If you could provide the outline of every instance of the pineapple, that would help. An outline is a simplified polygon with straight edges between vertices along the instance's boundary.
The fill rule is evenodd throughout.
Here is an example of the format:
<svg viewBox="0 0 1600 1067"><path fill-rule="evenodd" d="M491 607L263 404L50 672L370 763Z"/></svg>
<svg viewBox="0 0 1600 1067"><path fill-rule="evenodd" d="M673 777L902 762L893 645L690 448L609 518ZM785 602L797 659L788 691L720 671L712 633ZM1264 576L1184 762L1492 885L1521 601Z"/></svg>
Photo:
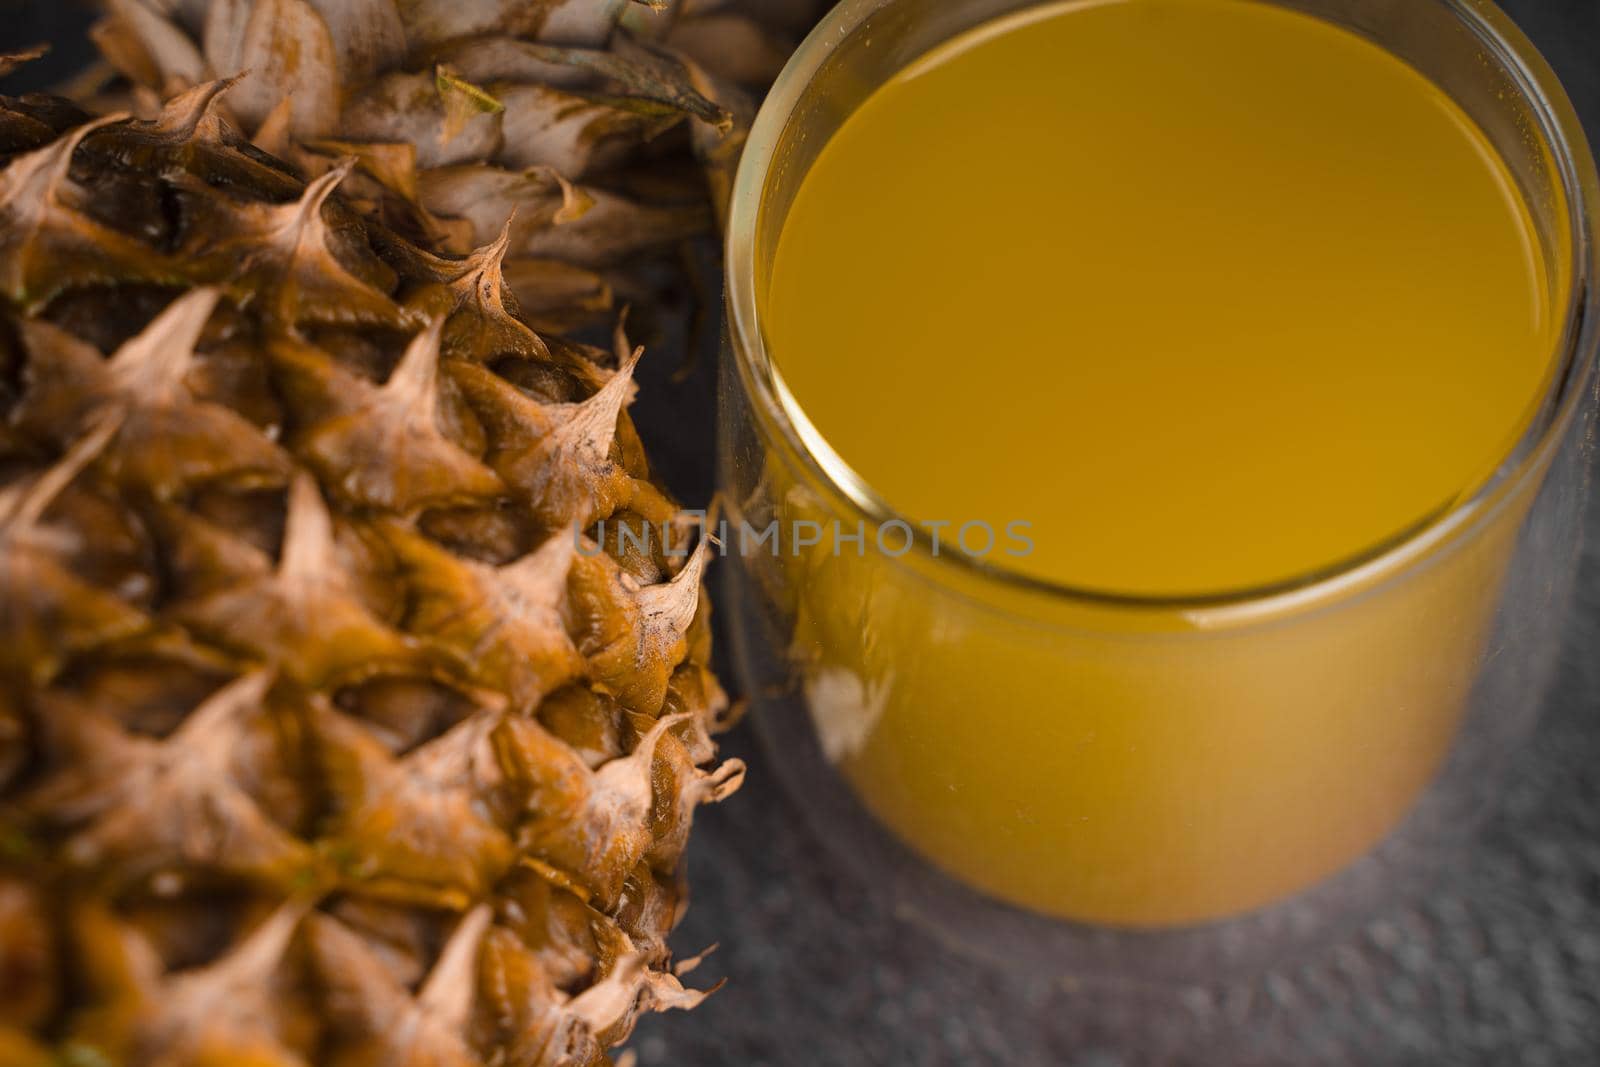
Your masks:
<svg viewBox="0 0 1600 1067"><path fill-rule="evenodd" d="M410 242L341 197L367 156L336 159L310 181L250 143L227 115L259 116L262 94L243 82L200 81L149 119L95 118L57 97L0 98L0 1063L189 1067L601 1065L643 1012L692 1007L704 994L683 986L664 940L684 907L680 860L695 807L737 789L744 768L713 751L728 705L709 668L708 606L699 593L707 556L650 475L627 412L638 353L617 328L614 353L543 335L529 327L505 278L531 211L464 256ZM667 530L645 552L611 553L591 537L600 519Z"/></svg>
<svg viewBox="0 0 1600 1067"><path fill-rule="evenodd" d="M94 33L103 56L136 92L120 105L147 112L163 98L213 78L239 77L222 108L257 143L315 177L348 155L359 161L343 195L402 234L459 255L494 242L513 214L501 271L534 325L563 331L605 315L622 299L649 300L657 290L640 260L707 229L726 200L752 108L748 87L770 81L819 4L814 0L206 0L101 0L108 13ZM690 141L707 178L678 164L689 157L672 146Z"/></svg>

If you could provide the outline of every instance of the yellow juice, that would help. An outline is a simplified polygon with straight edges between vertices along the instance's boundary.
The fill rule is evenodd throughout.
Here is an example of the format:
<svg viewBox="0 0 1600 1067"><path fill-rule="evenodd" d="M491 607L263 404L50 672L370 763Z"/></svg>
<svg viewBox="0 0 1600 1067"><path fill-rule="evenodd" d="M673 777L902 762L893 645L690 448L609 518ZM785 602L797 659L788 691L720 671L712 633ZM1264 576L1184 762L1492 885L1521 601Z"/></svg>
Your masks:
<svg viewBox="0 0 1600 1067"><path fill-rule="evenodd" d="M990 565L1052 585L1120 598L1188 600L1291 587L1378 551L1481 487L1525 430L1553 372L1560 298L1521 193L1487 138L1444 92L1380 46L1311 16L1248 0L1106 0L1041 5L955 38L874 91L821 150L796 192L761 287L765 337L796 417L898 514ZM824 742L870 808L930 860L983 890L1055 915L1134 926L1184 923L1236 913L1291 893L1351 861L1394 825L1437 770L1480 660L1507 553L1527 500L1510 500L1486 534L1379 595L1337 597L1286 626L1266 622L1213 635L1190 607L1105 604L1037 627L933 596L893 558L827 543L794 566L798 652ZM809 514L803 494L789 494L790 516Z"/></svg>

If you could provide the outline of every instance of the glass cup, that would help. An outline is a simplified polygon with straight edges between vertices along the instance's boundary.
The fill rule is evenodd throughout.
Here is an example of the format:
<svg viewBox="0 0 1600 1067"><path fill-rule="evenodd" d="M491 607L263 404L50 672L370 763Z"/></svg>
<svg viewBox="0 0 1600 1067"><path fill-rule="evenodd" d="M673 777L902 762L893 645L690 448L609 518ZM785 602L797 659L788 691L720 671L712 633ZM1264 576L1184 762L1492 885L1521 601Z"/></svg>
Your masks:
<svg viewBox="0 0 1600 1067"><path fill-rule="evenodd" d="M1524 436L1483 489L1361 558L1287 585L1195 600L1116 596L1052 586L931 545L928 531L893 513L808 424L774 367L762 333L763 288L788 206L827 139L876 87L934 46L1031 0L845 0L816 29L785 68L754 125L735 185L727 242L728 343L721 374L721 474L728 509L720 540L737 561L730 590L735 656L772 764L835 853L938 936L1016 967L1092 978L1188 981L1276 963L1371 913L1381 899L1416 890L1468 841L1477 814L1493 796L1497 767L1531 725L1554 662L1575 576L1588 483L1600 326L1595 215L1600 189L1582 130L1555 76L1507 17L1480 0L1273 0L1355 30L1420 69L1480 124L1520 184L1566 307L1566 331L1548 394Z"/></svg>

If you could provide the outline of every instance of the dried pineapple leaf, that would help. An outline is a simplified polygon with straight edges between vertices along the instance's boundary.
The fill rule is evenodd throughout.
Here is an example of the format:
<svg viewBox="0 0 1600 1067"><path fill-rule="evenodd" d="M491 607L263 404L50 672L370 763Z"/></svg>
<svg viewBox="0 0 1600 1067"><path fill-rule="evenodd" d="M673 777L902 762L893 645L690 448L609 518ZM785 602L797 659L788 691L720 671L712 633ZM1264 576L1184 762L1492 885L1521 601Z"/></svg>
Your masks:
<svg viewBox="0 0 1600 1067"><path fill-rule="evenodd" d="M322 19L331 36L342 82L346 87L360 85L382 72L399 66L405 57L407 49L405 30L396 0L308 0Z"/></svg>
<svg viewBox="0 0 1600 1067"><path fill-rule="evenodd" d="M682 60L687 79L696 89L717 102L729 117L728 123L718 129L700 123L691 130L691 140L695 153L706 173L712 201L718 216L719 227L725 230L737 169L755 117L755 100L730 82L714 75L692 61Z"/></svg>
<svg viewBox="0 0 1600 1067"><path fill-rule="evenodd" d="M789 42L778 39L743 11L717 11L690 15L676 21L665 35L663 43L720 79L740 85L763 87L772 84L787 62L792 50Z"/></svg>
<svg viewBox="0 0 1600 1067"><path fill-rule="evenodd" d="M117 70L138 84L154 88L164 96L199 83L206 79L206 63L190 36L144 0L107 0L109 16L96 25L93 33L105 56Z"/></svg>
<svg viewBox="0 0 1600 1067"><path fill-rule="evenodd" d="M610 317L615 309L615 295L611 286L601 274L582 267L547 258L520 257L502 265L504 282L515 296L522 315L532 328L558 332L568 332Z"/></svg>
<svg viewBox="0 0 1600 1067"><path fill-rule="evenodd" d="M408 531L396 531L393 544L408 568L412 606L407 626L458 657L471 680L506 695L514 712L531 713L545 696L582 673L583 662L567 634L560 611L573 554L572 539L558 532L536 551L500 568L462 559Z"/></svg>
<svg viewBox="0 0 1600 1067"><path fill-rule="evenodd" d="M400 6L408 40L421 48L462 37L500 34L577 44L599 45L609 37L627 0L411 0Z"/></svg>
<svg viewBox="0 0 1600 1067"><path fill-rule="evenodd" d="M506 165L521 168L544 165L575 179L614 166L635 150L684 120L685 114L677 108L642 98L585 95L536 84L494 82L488 89L506 107L502 120L503 139L496 160Z"/></svg>
<svg viewBox="0 0 1600 1067"><path fill-rule="evenodd" d="M724 131L730 127L733 116L694 87L685 67L676 58L620 34L607 49L574 48L503 37L470 39L453 43L439 53L439 58L461 72L463 76L478 82L535 83L568 89L600 86L609 95L631 97L660 104Z"/></svg>
<svg viewBox="0 0 1600 1067"><path fill-rule="evenodd" d="M284 545L274 572L206 596L176 603L171 610L177 620L220 645L279 668L285 675L313 688L353 682L384 672L421 676L431 673L432 663L415 643L390 629L370 613L340 563L330 515L313 478L302 473L291 482Z"/></svg>
<svg viewBox="0 0 1600 1067"><path fill-rule="evenodd" d="M497 475L445 435L440 423L438 369L444 320L441 316L413 338L387 383L378 388L357 377L331 370L343 393L327 397L338 412L315 422L295 434L291 445L345 504L411 516L427 508L485 503L505 493Z"/></svg>
<svg viewBox="0 0 1600 1067"><path fill-rule="evenodd" d="M578 220L593 204L592 196L581 191L550 167L534 167L515 172L487 165L463 165L421 171L418 186L421 203L432 213L469 221L478 244L490 245L509 227L509 248L525 247L533 235L549 227Z"/></svg>
<svg viewBox="0 0 1600 1067"><path fill-rule="evenodd" d="M183 272L177 263L147 246L90 218L70 202L78 191L69 174L74 152L91 133L124 120L127 115L109 115L84 124L45 147L14 158L0 176L0 295L27 311L36 310L67 288L104 282L172 284L183 282Z"/></svg>
<svg viewBox="0 0 1600 1067"><path fill-rule="evenodd" d="M459 79L430 72L392 72L377 79L347 101L337 127L345 138L373 142L414 144L419 166L426 168L477 162L494 156L501 142L503 113L500 108L487 106L491 96Z"/></svg>
<svg viewBox="0 0 1600 1067"><path fill-rule="evenodd" d="M245 75L230 97L231 106L250 129L259 126L280 100L290 99L290 128L299 137L325 136L337 129L342 91L339 69L340 55L328 24L308 0L213 0L206 17L202 47L209 69L219 76Z"/></svg>
<svg viewBox="0 0 1600 1067"><path fill-rule="evenodd" d="M703 233L711 224L711 214L704 204L659 205L644 203L600 189L584 189L592 204L582 216L528 232L524 240L512 242L514 254L556 259L586 267L601 268L619 264L640 253L688 239Z"/></svg>
<svg viewBox="0 0 1600 1067"><path fill-rule="evenodd" d="M458 75L447 66L441 65L435 69L435 86L443 105L442 141L447 144L463 131L477 115L500 115L504 110L504 104L482 89Z"/></svg>

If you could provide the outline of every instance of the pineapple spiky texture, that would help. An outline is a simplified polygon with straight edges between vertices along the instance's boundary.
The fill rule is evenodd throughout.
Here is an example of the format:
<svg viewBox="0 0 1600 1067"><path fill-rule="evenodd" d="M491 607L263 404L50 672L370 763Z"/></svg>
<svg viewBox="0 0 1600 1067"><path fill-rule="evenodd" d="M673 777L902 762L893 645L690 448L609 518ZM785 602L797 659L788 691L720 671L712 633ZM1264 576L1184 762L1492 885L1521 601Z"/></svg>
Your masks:
<svg viewBox="0 0 1600 1067"><path fill-rule="evenodd" d="M191 1067L601 1065L643 1012L692 1006L704 995L681 984L665 941L684 905L679 863L695 807L737 789L743 767L714 758L727 703L709 669L708 605L699 593L706 556L650 474L626 411L637 349L593 349L530 330L503 280L509 230L466 256L444 255L401 238L340 198L355 161L339 160L311 182L250 144L218 109L227 83L200 83L149 120L92 117L56 97L0 98L0 1063ZM615 556L591 538L600 519L678 531L677 540Z"/></svg>
<svg viewBox="0 0 1600 1067"><path fill-rule="evenodd" d="M772 78L818 6L816 0L101 0L108 14L94 30L101 53L132 91L117 100L137 113L210 78L239 78L222 107L253 141L315 177L348 155L358 164L342 189L347 200L403 234L462 255L495 240L512 216L502 272L534 324L562 331L608 313L619 300L650 300L657 282L640 262L708 229L726 200L753 106L749 88Z"/></svg>

